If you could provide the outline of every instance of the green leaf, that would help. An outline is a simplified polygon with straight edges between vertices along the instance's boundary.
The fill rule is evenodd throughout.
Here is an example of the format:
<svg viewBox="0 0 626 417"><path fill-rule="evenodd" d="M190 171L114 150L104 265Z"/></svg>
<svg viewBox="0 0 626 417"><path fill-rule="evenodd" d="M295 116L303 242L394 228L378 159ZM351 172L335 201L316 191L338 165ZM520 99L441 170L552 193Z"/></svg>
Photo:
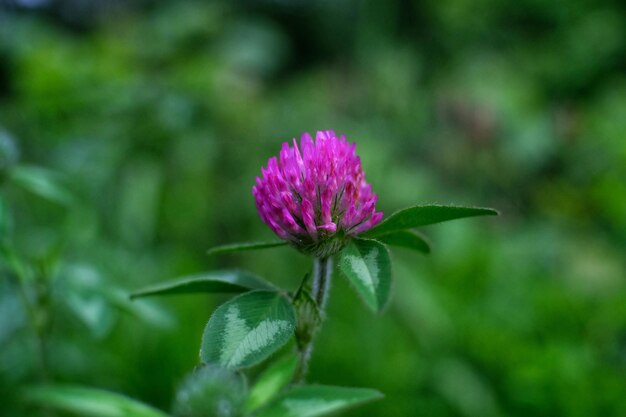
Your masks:
<svg viewBox="0 0 626 417"><path fill-rule="evenodd" d="M32 279L32 271L22 259L18 255L11 246L7 243L0 240L0 265L5 264L9 270L13 272L17 277L20 281L26 282Z"/></svg>
<svg viewBox="0 0 626 417"><path fill-rule="evenodd" d="M375 237L398 231L447 221L461 218L491 215L499 215L498 211L488 208L434 205L424 205L407 208L396 212L373 228L363 233L361 237Z"/></svg>
<svg viewBox="0 0 626 417"><path fill-rule="evenodd" d="M0 197L0 238L4 238L7 235L10 228L11 220L10 212L1 195Z"/></svg>
<svg viewBox="0 0 626 417"><path fill-rule="evenodd" d="M70 205L74 200L73 196L64 188L60 184L59 175L53 171L33 166L20 165L11 172L11 180L24 189L47 200L66 205Z"/></svg>
<svg viewBox="0 0 626 417"><path fill-rule="evenodd" d="M349 279L368 307L377 312L381 311L387 303L390 293L391 283L392 279L391 274L391 264L388 252L385 246L377 241L364 239L353 239L340 254L339 266L344 275Z"/></svg>
<svg viewBox="0 0 626 417"><path fill-rule="evenodd" d="M271 284L252 274L247 272L236 270L224 270L208 272L196 275L183 277L157 284L134 292L130 295L131 299L142 297L157 295L200 293L238 293L258 289L265 289L270 290L275 288Z"/></svg>
<svg viewBox="0 0 626 417"><path fill-rule="evenodd" d="M111 331L119 312L129 314L147 324L164 328L172 328L176 322L169 313L157 305L146 301L130 302L127 291L116 286L109 280L105 278L94 268L86 264L77 264L65 263L53 283L53 290L65 296L59 298L59 306L64 306L90 330L93 336L99 338L104 336Z"/></svg>
<svg viewBox="0 0 626 417"><path fill-rule="evenodd" d="M273 353L286 343L293 334L295 327L295 314L291 304L284 296L277 292L258 290L240 295L219 307L211 317L203 333L200 356L203 362L219 364L227 368L238 368L251 366L260 362Z"/></svg>
<svg viewBox="0 0 626 417"><path fill-rule="evenodd" d="M289 354L276 361L267 368L260 376L253 387L249 395L246 408L249 412L257 409L265 405L277 395L283 388L287 386L294 376L297 364L297 357L293 354Z"/></svg>
<svg viewBox="0 0 626 417"><path fill-rule="evenodd" d="M128 397L108 391L78 386L60 385L42 385L27 388L24 393L24 399L28 402L55 409L72 413L79 416L102 417L167 417L167 415L159 410Z"/></svg>
<svg viewBox="0 0 626 417"><path fill-rule="evenodd" d="M73 314L76 317L87 327L95 338L103 338L111 329L114 322L114 311L106 302L104 298L93 295L87 295L76 291L64 294L62 301Z"/></svg>
<svg viewBox="0 0 626 417"><path fill-rule="evenodd" d="M275 402L254 416L257 417L314 417L323 416L338 412L373 400L382 398L382 394L376 390L361 388L352 388L317 385L311 385L307 386L302 386L291 389Z"/></svg>
<svg viewBox="0 0 626 417"><path fill-rule="evenodd" d="M257 242L237 243L218 246L212 248L207 251L207 255L213 255L223 253L246 251L263 249L276 247L288 245L286 241L273 241L271 242Z"/></svg>
<svg viewBox="0 0 626 417"><path fill-rule="evenodd" d="M431 251L429 243L425 236L415 231L407 230L399 231L383 235L375 239L386 244L418 251L427 254Z"/></svg>

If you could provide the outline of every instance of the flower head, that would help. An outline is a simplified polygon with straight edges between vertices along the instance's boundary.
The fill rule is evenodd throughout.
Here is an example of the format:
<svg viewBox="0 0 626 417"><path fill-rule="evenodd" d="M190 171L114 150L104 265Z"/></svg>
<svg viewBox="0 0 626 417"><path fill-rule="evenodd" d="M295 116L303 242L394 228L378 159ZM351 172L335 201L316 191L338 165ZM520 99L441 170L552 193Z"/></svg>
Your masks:
<svg viewBox="0 0 626 417"><path fill-rule="evenodd" d="M279 157L270 158L266 167L262 169L262 178L256 177L256 184L252 190L261 219L281 238L288 241L300 250L321 257L329 256L340 250L350 238L369 229L381 221L383 213L375 211L376 196L366 181L359 157L355 153L356 144L349 144L343 135L338 138L333 131L319 131L314 141L309 133L302 134L299 148L295 138L292 146L284 142Z"/></svg>

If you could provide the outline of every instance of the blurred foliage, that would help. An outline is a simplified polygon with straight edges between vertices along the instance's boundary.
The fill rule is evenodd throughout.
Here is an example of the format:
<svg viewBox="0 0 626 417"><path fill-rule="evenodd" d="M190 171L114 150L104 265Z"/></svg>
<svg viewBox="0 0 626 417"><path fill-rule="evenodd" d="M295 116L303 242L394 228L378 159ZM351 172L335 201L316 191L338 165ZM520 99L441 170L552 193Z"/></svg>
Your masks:
<svg viewBox="0 0 626 417"><path fill-rule="evenodd" d="M201 417L205 416L226 417L233 417L240 416L245 402L247 388L245 382L241 377L222 368L203 367L186 378L179 390L176 397L176 403L174 407L174 415L178 417Z"/></svg>
<svg viewBox="0 0 626 417"><path fill-rule="evenodd" d="M39 415L17 402L19 387L42 379L112 389L169 411L176 387L197 363L200 334L219 297L187 297L129 304L128 291L175 276L237 265L294 290L310 263L288 248L213 257L204 256L208 247L233 241L270 239L271 235L256 214L250 190L261 165L279 149L280 143L305 131L332 128L354 141L385 213L420 201L495 206L504 216L456 223L429 230L434 253L417 259L400 249L394 253L396 282L392 303L382 317L369 315L338 274L331 295L329 316L313 357L311 380L325 384L376 387L387 397L349 415L422 416L626 416L626 45L626 7L620 1L385 1L185 1L5 0L0 5L0 390L3 416ZM46 375L42 375L34 326L45 332ZM38 309L36 317L24 310L23 297Z"/></svg>

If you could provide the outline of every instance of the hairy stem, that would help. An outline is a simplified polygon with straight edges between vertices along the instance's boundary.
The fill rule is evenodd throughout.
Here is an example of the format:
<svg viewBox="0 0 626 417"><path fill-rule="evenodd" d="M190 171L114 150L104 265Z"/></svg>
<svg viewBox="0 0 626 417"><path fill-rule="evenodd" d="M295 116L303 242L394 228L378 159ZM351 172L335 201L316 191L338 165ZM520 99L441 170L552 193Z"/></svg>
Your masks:
<svg viewBox="0 0 626 417"><path fill-rule="evenodd" d="M322 314L324 312L328 296L331 278L332 276L332 258L323 258L325 259L316 258L314 262L312 288L312 294Z"/></svg>
<svg viewBox="0 0 626 417"><path fill-rule="evenodd" d="M318 258L314 259L312 278L311 294L319 310L320 318L324 317L332 275L332 258L329 257L325 258ZM294 378L294 382L301 383L305 380L314 345L314 339L321 326L321 321L314 323L310 323L313 327L307 340L303 343L299 345L299 360L297 369Z"/></svg>

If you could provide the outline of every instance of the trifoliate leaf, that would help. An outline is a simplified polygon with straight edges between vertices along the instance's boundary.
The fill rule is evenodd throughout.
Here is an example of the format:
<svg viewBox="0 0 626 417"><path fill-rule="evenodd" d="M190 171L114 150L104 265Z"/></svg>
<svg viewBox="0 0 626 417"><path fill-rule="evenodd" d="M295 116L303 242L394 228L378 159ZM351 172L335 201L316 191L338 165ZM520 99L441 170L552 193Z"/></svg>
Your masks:
<svg viewBox="0 0 626 417"><path fill-rule="evenodd" d="M264 249L282 246L288 245L286 241L272 241L270 242L251 242L237 243L218 246L212 248L206 251L208 255L213 255L223 253L246 251Z"/></svg>
<svg viewBox="0 0 626 417"><path fill-rule="evenodd" d="M375 390L362 388L353 388L317 385L311 385L296 387L287 392L276 401L256 415L254 417L320 417L335 413L377 399L382 398L382 394Z"/></svg>
<svg viewBox="0 0 626 417"><path fill-rule="evenodd" d="M200 356L203 362L218 364L227 368L236 368L247 367L260 362L276 351L285 344L294 333L296 319L292 305L284 296L277 292L259 290L246 293L236 297L219 307L212 315L203 333Z"/></svg>
<svg viewBox="0 0 626 417"><path fill-rule="evenodd" d="M353 285L368 307L377 312L381 311L386 304L389 298L392 279L390 258L386 247L377 241L364 239L353 239L340 254L339 265L340 269Z"/></svg>
<svg viewBox="0 0 626 417"><path fill-rule="evenodd" d="M442 222L461 218L491 215L499 215L498 211L488 208L435 205L423 205L403 209L394 213L379 224L361 235L363 237L375 237L398 231Z"/></svg>
<svg viewBox="0 0 626 417"><path fill-rule="evenodd" d="M252 388L248 397L246 408L249 411L253 411L265 405L271 400L285 387L291 382L295 372L297 364L297 357L293 354L289 354L279 359L273 363L261 374Z"/></svg>
<svg viewBox="0 0 626 417"><path fill-rule="evenodd" d="M155 295L201 293L238 293L258 289L274 289L272 285L258 277L248 272L235 270L225 270L221 271L215 271L189 276L179 278L161 283L136 291L131 294L131 299L136 298Z"/></svg>
<svg viewBox="0 0 626 417"><path fill-rule="evenodd" d="M394 246L401 247L421 252L427 254L431 251L429 242L425 237L416 231L408 230L399 231L383 235L376 237L377 240L389 245Z"/></svg>

